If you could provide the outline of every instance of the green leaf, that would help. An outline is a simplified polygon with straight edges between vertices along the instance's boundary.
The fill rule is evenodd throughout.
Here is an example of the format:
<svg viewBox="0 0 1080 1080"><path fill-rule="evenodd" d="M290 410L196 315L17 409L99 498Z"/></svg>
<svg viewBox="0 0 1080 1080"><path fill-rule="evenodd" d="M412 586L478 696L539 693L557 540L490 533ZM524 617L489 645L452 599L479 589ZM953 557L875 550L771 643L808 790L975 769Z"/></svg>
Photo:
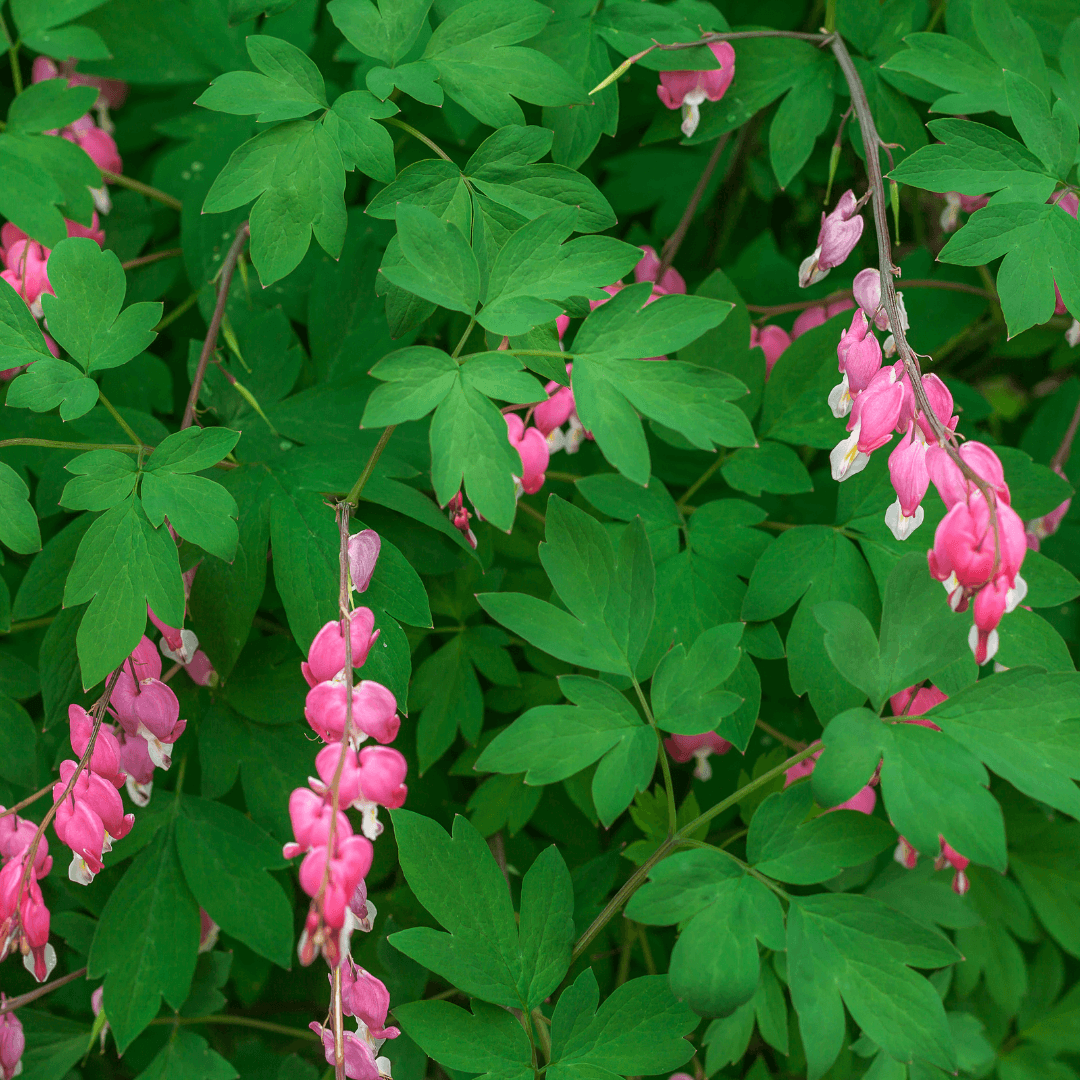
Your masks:
<svg viewBox="0 0 1080 1080"><path fill-rule="evenodd" d="M6 368L22 366L43 358L52 359L41 331L23 299L14 289L0 289L0 361Z"/></svg>
<svg viewBox="0 0 1080 1080"><path fill-rule="evenodd" d="M502 1080L511 1080L532 1075L532 1048L521 1024L507 1011L475 999L471 1002L472 1012L446 1001L419 1001L396 1007L394 1015L406 1033L432 1058L447 1067Z"/></svg>
<svg viewBox="0 0 1080 1080"><path fill-rule="evenodd" d="M422 418L442 402L459 379L459 365L444 351L427 346L413 346L388 353L371 370L372 376L383 381L383 385L376 387L368 399L361 422L361 427L383 427Z"/></svg>
<svg viewBox="0 0 1080 1080"><path fill-rule="evenodd" d="M827 659L823 630L812 615L817 605L826 600L840 600L855 606L868 618L876 616L877 588L868 568L852 543L828 527L805 526L782 533L756 563L742 607L742 620L758 622L777 617L802 597L786 639L789 675L793 691L798 694L809 692L810 702L823 721L861 702L863 695L837 673Z"/></svg>
<svg viewBox="0 0 1080 1080"><path fill-rule="evenodd" d="M125 275L115 252L101 249L92 239L77 237L62 241L51 253L49 259L49 278L57 295L43 294L41 300L51 335L86 372L118 367L145 350L157 338L152 329L160 320L163 305L159 303L137 303L120 312L126 291Z"/></svg>
<svg viewBox="0 0 1080 1080"><path fill-rule="evenodd" d="M475 311L480 289L479 269L469 244L455 224L438 218L431 211L419 206L404 204L397 208L398 236L405 262L392 266L384 265L380 271L390 282L431 302L471 316Z"/></svg>
<svg viewBox="0 0 1080 1080"><path fill-rule="evenodd" d="M0 541L16 553L29 554L41 549L41 538L37 517L29 501L29 489L21 477L7 464L0 462Z"/></svg>
<svg viewBox="0 0 1080 1080"><path fill-rule="evenodd" d="M1008 112L1001 66L995 64L987 55L955 36L925 32L906 35L903 42L908 48L896 52L881 65L886 70L910 74L951 92L935 100L931 107L932 111L963 114L993 111L1005 116Z"/></svg>
<svg viewBox="0 0 1080 1080"><path fill-rule="evenodd" d="M396 948L466 991L495 1004L532 1010L554 989L567 970L574 931L570 877L556 850L541 855L523 879L520 929L516 924L507 884L485 841L465 818L455 815L452 838L432 820L398 809L392 814L401 865L414 896L450 932L442 933L424 926L399 932L389 939Z"/></svg>
<svg viewBox="0 0 1080 1080"><path fill-rule="evenodd" d="M1080 732L1080 676L1075 673L1043 674L1030 668L1010 670L980 681L945 701L928 715L945 732L1020 791L1075 817L1080 817L1080 794L1072 780L1079 779L1073 747Z"/></svg>
<svg viewBox="0 0 1080 1080"><path fill-rule="evenodd" d="M1015 201L992 204L972 215L967 224L955 234L938 256L943 261L963 265L982 265L999 256L1005 256L998 270L997 286L1010 337L1034 325L1047 321L1053 315L1056 284L1067 307L1080 311L1080 224L1059 206L1039 202Z"/></svg>
<svg viewBox="0 0 1080 1080"><path fill-rule="evenodd" d="M721 469L721 473L728 484L735 489L757 497L764 491L779 494L799 494L813 491L813 484L809 473L799 456L792 448L781 443L765 441L759 447L738 449L725 462Z"/></svg>
<svg viewBox="0 0 1080 1080"><path fill-rule="evenodd" d="M139 471L133 456L110 450L97 450L76 456L67 463L66 470L75 474L75 478L66 484L60 500L61 505L73 510L103 511L124 502L132 493L139 475Z"/></svg>
<svg viewBox="0 0 1080 1080"><path fill-rule="evenodd" d="M189 887L199 903L224 930L256 952L284 968L291 966L293 941L291 905L280 885L265 871L285 865L276 842L242 814L226 805L185 795L176 825L177 852Z"/></svg>
<svg viewBox="0 0 1080 1080"><path fill-rule="evenodd" d="M559 679L560 688L573 705L543 705L530 709L492 740L477 760L476 769L509 774L525 773L525 784L544 785L570 778L601 758L592 786L593 798L601 821L608 827L631 802L636 792L647 790L656 766L657 738L622 695L602 681L569 674Z"/></svg>
<svg viewBox="0 0 1080 1080"><path fill-rule="evenodd" d="M831 119L834 97L833 86L834 72L831 67L821 65L805 69L778 108L769 129L769 143L770 161L781 189L785 189L803 167L811 154L816 140L824 131Z"/></svg>
<svg viewBox="0 0 1080 1080"><path fill-rule="evenodd" d="M152 841L139 854L110 895L101 915L90 951L88 965L91 979L105 976L104 1005L118 1049L123 1052L159 1012L161 998L174 1009L179 1009L186 999L195 967L199 938L199 905L187 886L176 851L171 826L160 829Z"/></svg>
<svg viewBox="0 0 1080 1080"><path fill-rule="evenodd" d="M139 1074L137 1080L233 1080L240 1075L229 1062L209 1046L205 1039L182 1028L174 1028L166 1044L153 1059L148 1067Z"/></svg>
<svg viewBox="0 0 1080 1080"><path fill-rule="evenodd" d="M144 467L147 472L195 473L210 468L228 455L240 438L240 432L221 427L213 428L190 427L170 435L159 444L150 455Z"/></svg>
<svg viewBox="0 0 1080 1080"><path fill-rule="evenodd" d="M6 135L0 136L0 169L5 177L5 183L0 191L0 213L35 240L50 247L62 241L67 235L64 218L56 206L64 202L64 193L49 172L35 161L27 145L28 139Z"/></svg>
<svg viewBox="0 0 1080 1080"><path fill-rule="evenodd" d="M165 528L154 530L136 497L130 497L98 518L83 537L65 587L64 606L90 602L79 628L77 641L84 688L89 688L106 676L136 647L145 629L147 603L167 625L181 626L184 618L184 593L176 547Z"/></svg>
<svg viewBox="0 0 1080 1080"><path fill-rule="evenodd" d="M1009 201L1043 201L1054 191L1055 180L1036 156L1019 143L991 127L965 120L944 119L929 122L929 129L940 142L923 147L907 157L888 175L897 182L938 192L953 191L975 195L1004 190Z"/></svg>
<svg viewBox="0 0 1080 1080"><path fill-rule="evenodd" d="M508 439L506 422L499 409L486 397L458 380L435 410L430 429L432 477L436 497L443 506L464 486L465 493L481 514L499 528L509 531L513 522L516 506L513 477L522 475L521 457Z"/></svg>
<svg viewBox="0 0 1080 1080"><path fill-rule="evenodd" d="M0 694L0 777L12 783L26 785L36 772L35 752L37 743L37 732L27 712L18 704L4 694Z"/></svg>
<svg viewBox="0 0 1080 1080"><path fill-rule="evenodd" d="M12 382L5 401L8 405L28 408L35 412L47 412L59 405L61 419L67 421L83 416L96 405L99 394L98 385L72 364L49 357L35 362Z"/></svg>
<svg viewBox="0 0 1080 1080"><path fill-rule="evenodd" d="M754 813L747 838L747 859L760 872L776 880L804 885L827 881L847 867L859 866L896 843L896 831L884 821L871 815L849 810L836 810L805 820L812 807L811 785L803 783L769 795Z"/></svg>
<svg viewBox="0 0 1080 1080"><path fill-rule="evenodd" d="M807 1058L808 1078L818 1080L833 1063L845 1040L844 1004L864 1033L898 1061L922 1060L952 1073L957 1068L956 1055L940 998L928 981L911 971L909 966L940 967L962 958L945 938L870 897L845 894L793 897L788 914L787 947L788 981Z"/></svg>
<svg viewBox="0 0 1080 1080"><path fill-rule="evenodd" d="M446 94L483 123L496 128L524 123L523 113L514 98L545 106L563 106L585 102L585 89L552 60L532 49L516 47L516 43L534 37L547 22L551 12L532 0L474 0L457 7L439 24L428 42L422 57L438 70L439 82Z"/></svg>
<svg viewBox="0 0 1080 1080"><path fill-rule="evenodd" d="M937 583L926 574L924 557L912 554L901 559L890 574L884 589L880 646L866 617L850 604L833 601L815 606L814 617L826 629L825 647L833 664L849 682L865 691L875 709L880 710L888 696L920 682L968 654L966 621L957 619Z"/></svg>
<svg viewBox="0 0 1080 1080"><path fill-rule="evenodd" d="M160 526L167 515L174 529L183 537L226 562L233 560L238 540L237 505L232 495L220 484L210 479L185 473L147 471L142 480L141 493L143 507L152 525Z"/></svg>
<svg viewBox="0 0 1080 1080"><path fill-rule="evenodd" d="M393 67L408 54L426 23L431 0L382 0L377 8L370 0L331 0L327 9L335 23L349 42L365 55L373 57Z"/></svg>
<svg viewBox="0 0 1080 1080"><path fill-rule="evenodd" d="M295 269L307 252L312 233L329 256L336 258L342 250L347 220L343 196L345 177L344 163L336 142L320 123L294 119L255 136L235 150L209 191L203 205L203 213L223 213L256 200L249 216L252 258L264 286L272 284Z"/></svg>
<svg viewBox="0 0 1080 1080"><path fill-rule="evenodd" d="M482 729L484 708L482 690L461 636L457 636L429 657L417 668L409 693L409 709L420 709L417 725L417 750L421 775L450 748L459 730L469 743L476 743Z"/></svg>
<svg viewBox="0 0 1080 1080"><path fill-rule="evenodd" d="M386 128L375 121L394 115L399 109L391 102L382 102L366 91L351 91L339 96L330 111L324 118L323 123L338 145L348 171L356 169L381 182L388 183L393 181L396 173L393 140Z"/></svg>
<svg viewBox="0 0 1080 1080"><path fill-rule="evenodd" d="M6 131L10 133L30 133L35 134L64 127L87 113L96 100L97 95L96 88L88 86L68 86L64 79L47 79L29 86L13 100L9 108Z"/></svg>
<svg viewBox="0 0 1080 1080"><path fill-rule="evenodd" d="M716 689L735 671L743 651L738 647L743 631L742 623L731 623L712 628L697 638L688 653L682 644L677 645L663 657L654 675L651 690L651 700L656 723L661 729L679 734L697 734L715 729L718 719L736 710L742 703L742 699L728 691Z"/></svg>
<svg viewBox="0 0 1080 1080"><path fill-rule="evenodd" d="M1075 160L1078 142L1077 122L1066 104L1059 102L1051 114L1050 102L1042 90L1027 79L1013 71L1005 71L1004 76L1007 100L1013 121L1025 144L1039 159L1053 176L1065 177Z"/></svg>
<svg viewBox="0 0 1080 1080"><path fill-rule="evenodd" d="M834 806L854 796L870 779L881 761L881 790L890 820L916 850L936 855L940 848L939 836L973 861L1004 871L1006 864L1005 839L1000 807L987 789L988 775L975 756L942 730L938 731L910 722L881 721L866 709L853 709L838 716L826 727L823 738L825 749L812 774L814 796L821 806Z"/></svg>
<svg viewBox="0 0 1080 1080"><path fill-rule="evenodd" d="M61 605L65 580L72 564L80 541L94 519L91 514L76 516L45 543L39 556L34 559L20 585L13 604L13 618L20 620L36 618L48 614ZM0 467L0 475L5 471Z"/></svg>
<svg viewBox="0 0 1080 1080"><path fill-rule="evenodd" d="M287 120L306 116L318 109L328 107L324 82L317 66L305 53L287 41L266 35L251 35L246 40L248 54L261 74L245 71L228 72L217 77L195 103L211 110L237 115L258 114L256 118L259 123Z"/></svg>
<svg viewBox="0 0 1080 1080"><path fill-rule="evenodd" d="M1024 599L1025 605L1035 608L1057 607L1064 604L1080 595L1080 582L1067 570L1058 563L1036 551L1028 550L1023 565L1023 576L1028 585L1028 591Z"/></svg>
<svg viewBox="0 0 1080 1080"><path fill-rule="evenodd" d="M591 968L587 968L561 996L552 1018L552 1070L567 1080L573 1076L601 1080L602 1072L629 1075L639 1068L647 1075L671 1072L690 1059L694 1049L685 1038L697 1025L698 1019L684 1003L676 1000L665 975L648 976L631 980L618 987L597 1010L598 988Z"/></svg>
<svg viewBox="0 0 1080 1080"><path fill-rule="evenodd" d="M725 1015L754 995L759 978L758 940L773 950L784 946L783 914L778 898L759 881L743 872L737 863L715 849L702 849L674 854L652 869L648 882L635 893L627 907L627 917L653 926L686 922L672 953L670 972L672 991L701 1015Z"/></svg>

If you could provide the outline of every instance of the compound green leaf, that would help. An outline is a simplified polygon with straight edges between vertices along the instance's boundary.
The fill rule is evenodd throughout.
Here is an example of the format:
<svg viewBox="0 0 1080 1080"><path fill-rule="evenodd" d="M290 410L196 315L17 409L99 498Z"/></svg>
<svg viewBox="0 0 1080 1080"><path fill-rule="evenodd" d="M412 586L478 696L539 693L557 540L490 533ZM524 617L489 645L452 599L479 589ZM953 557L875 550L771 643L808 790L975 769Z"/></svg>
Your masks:
<svg viewBox="0 0 1080 1080"><path fill-rule="evenodd" d="M22 298L13 288L0 289L0 361L5 365L5 369L31 363L40 359L53 359L41 331Z"/></svg>
<svg viewBox="0 0 1080 1080"><path fill-rule="evenodd" d="M717 626L701 634L688 651L681 643L666 653L656 670L652 680L651 699L655 720L661 729L681 734L697 734L715 729L718 720L736 710L743 700L729 691L717 690L734 671L743 653L738 645L744 628L740 622Z"/></svg>
<svg viewBox="0 0 1080 1080"><path fill-rule="evenodd" d="M338 145L348 170L357 169L380 182L391 183L395 177L394 147L392 138L386 128L375 121L394 115L399 109L391 102L382 102L366 91L350 91L338 97L323 122Z"/></svg>
<svg viewBox="0 0 1080 1080"><path fill-rule="evenodd" d="M0 542L19 554L29 554L41 549L41 537L37 517L29 501L29 489L18 473L5 463L0 462Z"/></svg>
<svg viewBox="0 0 1080 1080"><path fill-rule="evenodd" d="M126 500L133 490L139 474L135 460L131 455L109 450L94 450L74 458L64 467L76 476L65 487L59 503L69 509L97 511L106 510Z"/></svg>

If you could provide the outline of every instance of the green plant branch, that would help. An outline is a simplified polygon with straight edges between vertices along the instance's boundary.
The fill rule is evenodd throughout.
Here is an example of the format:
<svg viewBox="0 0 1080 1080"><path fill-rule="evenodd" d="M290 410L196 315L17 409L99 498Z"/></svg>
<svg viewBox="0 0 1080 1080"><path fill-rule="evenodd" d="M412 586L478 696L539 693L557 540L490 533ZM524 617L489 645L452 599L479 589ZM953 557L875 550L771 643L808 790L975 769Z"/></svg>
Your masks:
<svg viewBox="0 0 1080 1080"><path fill-rule="evenodd" d="M145 445L136 433L124 419L119 412L99 390L99 401L112 416L120 427L129 438L137 449L141 450Z"/></svg>
<svg viewBox="0 0 1080 1080"><path fill-rule="evenodd" d="M677 507L681 510L685 508L686 504L704 484L708 482L712 477L722 466L726 459L726 455L718 452L716 458L702 474L690 486L676 503Z"/></svg>
<svg viewBox="0 0 1080 1080"><path fill-rule="evenodd" d="M55 782L54 781L8 808L0 810L0 819L6 816L14 814L50 792Z"/></svg>
<svg viewBox="0 0 1080 1080"><path fill-rule="evenodd" d="M658 748L664 782L668 813L668 833L669 837L675 834L677 827L677 814L671 770L663 744L663 740L648 702L644 694L636 675L631 674L631 680L645 716L657 737Z"/></svg>
<svg viewBox="0 0 1080 1080"><path fill-rule="evenodd" d="M398 127L426 145L443 160L453 163L453 159L446 153L433 141L413 126L403 121L393 117L385 118L383 122Z"/></svg>
<svg viewBox="0 0 1080 1080"><path fill-rule="evenodd" d="M360 496L397 425L390 425L384 429L361 474L345 498L344 502L355 508L358 504Z"/></svg>
<svg viewBox="0 0 1080 1080"><path fill-rule="evenodd" d="M125 175L114 173L107 170L100 170L103 180L131 190L157 201L170 208L179 211L183 208L182 202L169 194Z"/></svg>
<svg viewBox="0 0 1080 1080"><path fill-rule="evenodd" d="M86 443L25 437L0 440L0 448L19 446L28 446L57 449L68 449L81 451L98 450L111 450L119 452L138 454L142 445Z"/></svg>
<svg viewBox="0 0 1080 1080"><path fill-rule="evenodd" d="M178 319L195 305L200 295L196 292L191 294L188 298L167 314L161 319L157 325L153 328L155 332L160 332Z"/></svg>
<svg viewBox="0 0 1080 1080"><path fill-rule="evenodd" d="M150 1021L150 1026L182 1026L206 1024L217 1025L240 1026L321 1043L320 1037L308 1029L298 1029L253 1018L226 1014L218 1014L200 1017L161 1017Z"/></svg>
<svg viewBox="0 0 1080 1080"><path fill-rule="evenodd" d="M125 270L133 269L160 261L183 256L183 248L171 248L135 258L122 263L121 267Z"/></svg>
<svg viewBox="0 0 1080 1080"><path fill-rule="evenodd" d="M462 349L476 324L475 317L470 317L469 322L463 334L454 349L451 355L451 359L458 359Z"/></svg>
<svg viewBox="0 0 1080 1080"><path fill-rule="evenodd" d="M747 310L766 317L806 310L811 307L824 306L837 300L853 298L853 291L849 289L842 289L816 300L808 300L777 305L758 305L746 304ZM996 300L996 293L987 289L961 282L925 279L911 279L903 281L903 289L927 289L959 292Z"/></svg>
<svg viewBox="0 0 1080 1080"><path fill-rule="evenodd" d="M33 1002L57 989L87 975L87 970L85 966L75 971L70 973L16 997L8 998L0 1005L0 1015L6 1014Z"/></svg>

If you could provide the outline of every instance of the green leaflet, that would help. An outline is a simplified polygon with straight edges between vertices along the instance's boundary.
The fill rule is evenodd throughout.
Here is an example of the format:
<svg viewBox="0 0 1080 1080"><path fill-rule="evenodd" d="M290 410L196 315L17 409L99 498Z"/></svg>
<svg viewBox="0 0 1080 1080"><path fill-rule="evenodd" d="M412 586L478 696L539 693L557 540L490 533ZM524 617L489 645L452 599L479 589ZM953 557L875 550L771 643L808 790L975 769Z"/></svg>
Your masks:
<svg viewBox="0 0 1080 1080"><path fill-rule="evenodd" d="M326 7L335 23L347 39L361 52L393 67L408 54L426 23L431 0L383 0L378 6L370 0L332 0Z"/></svg>
<svg viewBox="0 0 1080 1080"><path fill-rule="evenodd" d="M826 630L825 647L834 666L851 683L866 693L875 709L880 710L889 696L920 682L967 655L967 623L955 617L940 586L926 572L924 556L911 554L898 562L885 584L880 645L867 618L853 605L832 600L814 607L815 618Z"/></svg>
<svg viewBox="0 0 1080 1080"><path fill-rule="evenodd" d="M831 65L821 64L805 69L779 106L769 130L770 161L781 188L785 188L803 167L813 150L816 139L822 134L831 119L833 109L835 72Z"/></svg>
<svg viewBox="0 0 1080 1080"><path fill-rule="evenodd" d="M547 540L540 548L540 559L553 585L569 612L528 595L485 593L477 597L482 607L507 628L560 659L617 674L628 674L635 670L652 626L654 607L654 569L644 528L637 522L624 532L617 556L602 525L583 511L552 495L547 504Z"/></svg>
<svg viewBox="0 0 1080 1080"><path fill-rule="evenodd" d="M855 811L842 810L821 814L806 820L812 806L810 784L797 783L781 792L770 794L754 813L747 838L747 858L758 871L778 880L803 885L829 880L846 867L860 865L896 843L896 831L879 818Z"/></svg>
<svg viewBox="0 0 1080 1080"><path fill-rule="evenodd" d="M620 693L599 680L574 675L560 677L560 688L573 705L541 705L529 710L493 739L477 760L476 769L511 774L525 773L525 783L541 786L569 778L601 759L592 781L592 798L601 821L608 827L631 802L637 791L646 791L656 768L657 737Z"/></svg>
<svg viewBox="0 0 1080 1080"><path fill-rule="evenodd" d="M172 824L160 829L138 856L112 892L101 915L88 958L92 978L105 977L105 1007L118 1048L125 1050L158 1013L161 999L178 1010L187 997L195 967L199 937L199 905L186 884L176 849Z"/></svg>
<svg viewBox="0 0 1080 1080"><path fill-rule="evenodd" d="M22 298L12 289L0 290L0 360L6 368L17 367L42 359L53 360L41 331Z"/></svg>
<svg viewBox="0 0 1080 1080"><path fill-rule="evenodd" d="M646 924L663 925L686 922L672 953L670 972L672 991L701 1015L725 1015L752 997L759 982L758 940L772 949L784 948L784 922L779 900L764 884L743 872L738 864L721 852L709 848L675 854L659 863L650 873L649 882L636 892L627 906L627 916Z"/></svg>
<svg viewBox="0 0 1080 1080"><path fill-rule="evenodd" d="M71 123L87 112L97 98L93 88L85 86L69 87L61 80L46 80L28 87L12 101L8 111L6 131L10 133L39 134L47 130L59 128Z"/></svg>
<svg viewBox="0 0 1080 1080"><path fill-rule="evenodd" d="M154 529L137 498L133 495L106 512L90 527L80 544L64 590L65 607L90 601L79 628L77 642L84 689L99 682L135 648L145 629L147 603L167 625L183 626L184 610L183 584L175 545L165 528Z"/></svg>
<svg viewBox="0 0 1080 1080"><path fill-rule="evenodd" d="M808 471L795 451L790 447L778 442L765 441L758 447L736 450L725 462L721 469L723 477L731 487L755 497L766 491L781 494L797 494L813 491L813 484Z"/></svg>
<svg viewBox="0 0 1080 1080"><path fill-rule="evenodd" d="M28 554L41 549L41 539L37 517L29 502L29 489L21 477L7 464L0 462L0 540L13 551L22 554Z"/></svg>
<svg viewBox="0 0 1080 1080"><path fill-rule="evenodd" d="M897 1061L922 1060L951 1072L956 1068L955 1051L940 998L931 985L907 966L939 967L961 959L947 939L881 903L864 896L841 894L793 898L788 914L787 942L788 980L807 1057L808 1077L817 1080L831 1066L845 1039L844 1004L865 1033Z"/></svg>
<svg viewBox="0 0 1080 1080"><path fill-rule="evenodd" d="M697 734L715 729L718 719L736 710L743 700L731 692L717 689L734 672L743 651L736 646L743 634L743 624L735 623L715 627L699 636L688 652L680 642L663 657L652 679L651 698L656 725L664 730L680 734Z"/></svg>
<svg viewBox="0 0 1080 1080"><path fill-rule="evenodd" d="M230 1063L210 1047L205 1039L182 1028L175 1028L164 1046L153 1059L148 1067L139 1074L138 1080L192 1080L197 1077L201 1080L232 1080L239 1075Z"/></svg>
<svg viewBox="0 0 1080 1080"><path fill-rule="evenodd" d="M0 694L0 775L7 781L21 785L36 772L35 754L37 741L37 733L28 713L15 701L4 694Z"/></svg>
<svg viewBox="0 0 1080 1080"><path fill-rule="evenodd" d="M870 779L881 761L881 790L888 815L900 833L919 851L934 855L940 848L939 837L974 861L1003 871L1006 865L1005 838L1000 808L987 789L987 772L972 753L943 731L936 731L912 722L882 721L865 709L853 709L834 718L825 729L823 740L825 749L812 774L814 796L822 806L834 806L854 796Z"/></svg>
<svg viewBox="0 0 1080 1080"><path fill-rule="evenodd" d="M60 25L101 6L100 0L15 0L10 9L22 41L32 49L61 61L73 57L85 60L104 60L110 57L109 50L99 34L89 27L78 25Z"/></svg>
<svg viewBox="0 0 1080 1080"><path fill-rule="evenodd" d="M532 1009L557 986L568 968L573 934L573 900L569 874L556 848L548 848L539 856L522 881L520 921L517 925L506 882L482 836L462 817L455 817L452 838L432 820L398 809L392 815L402 869L415 896L449 933L421 927L399 932L390 939L397 949L452 981L468 993L502 1006Z"/></svg>
<svg viewBox="0 0 1080 1080"><path fill-rule="evenodd" d="M423 662L417 669L409 693L409 708L420 708L417 730L417 748L420 772L424 772L450 748L459 729L466 741L474 744L481 733L483 721L483 697L479 682L462 637L457 636Z"/></svg>

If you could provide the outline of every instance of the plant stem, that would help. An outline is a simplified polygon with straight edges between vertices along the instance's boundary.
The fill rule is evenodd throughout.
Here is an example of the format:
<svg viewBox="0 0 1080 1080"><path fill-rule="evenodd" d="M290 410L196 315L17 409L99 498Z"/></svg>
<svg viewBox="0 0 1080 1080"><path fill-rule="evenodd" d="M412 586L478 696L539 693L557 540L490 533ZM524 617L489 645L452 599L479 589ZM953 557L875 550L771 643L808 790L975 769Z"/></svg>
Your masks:
<svg viewBox="0 0 1080 1080"><path fill-rule="evenodd" d="M16 813L51 791L53 784L52 782L36 792L20 801L11 807L6 809L0 810L0 818Z"/></svg>
<svg viewBox="0 0 1080 1080"><path fill-rule="evenodd" d="M696 479L677 502L677 508L682 509L689 500L721 467L726 459L726 455L718 453L716 458L697 480Z"/></svg>
<svg viewBox="0 0 1080 1080"><path fill-rule="evenodd" d="M127 270L151 264L158 261L183 256L183 248L172 248L153 253L130 260L121 264L123 270Z"/></svg>
<svg viewBox="0 0 1080 1080"><path fill-rule="evenodd" d="M100 391L98 395L100 402L113 417L124 432L138 449L142 449L145 445L136 433L124 419L118 411Z"/></svg>
<svg viewBox="0 0 1080 1080"><path fill-rule="evenodd" d="M358 504L362 491L373 472L380 457L397 425L391 425L384 429L359 478L345 498L344 502L355 508Z"/></svg>
<svg viewBox="0 0 1080 1080"><path fill-rule="evenodd" d="M0 12L0 27L7 45L12 75L13 85L16 96L22 93L23 85L21 71L18 58L19 42L12 38L2 14Z"/></svg>
<svg viewBox="0 0 1080 1080"><path fill-rule="evenodd" d="M86 976L87 969L85 966L75 971L70 973L16 997L5 999L0 1006L0 1015L6 1014L33 1002L61 987L78 979Z"/></svg>
<svg viewBox="0 0 1080 1080"><path fill-rule="evenodd" d="M1064 468L1070 457L1072 445L1080 425L1080 402L1079 400L1069 425L1058 448L1050 462L1050 468L1056 471Z"/></svg>
<svg viewBox="0 0 1080 1080"><path fill-rule="evenodd" d="M799 753L806 748L806 744L793 739L766 722L759 718L754 722L758 728L788 748Z"/></svg>
<svg viewBox="0 0 1080 1080"><path fill-rule="evenodd" d="M544 514L524 501L518 502L518 508L539 522L546 528L546 518Z"/></svg>
<svg viewBox="0 0 1080 1080"><path fill-rule="evenodd" d="M218 335L224 314L229 289L237 262L249 236L249 225L245 221L238 229L235 237L222 265L216 303L202 349L182 419L181 430L188 428L195 422L195 407L208 364L217 344Z"/></svg>
<svg viewBox="0 0 1080 1080"><path fill-rule="evenodd" d="M169 194L132 178L105 170L101 170L101 174L104 180L136 192L155 200L177 211L182 210L182 202Z"/></svg>
<svg viewBox="0 0 1080 1080"><path fill-rule="evenodd" d="M718 139L693 191L677 227L662 249L660 264L656 274L655 281L660 282L671 265L684 239L709 182L730 137L730 132L726 132Z"/></svg>
<svg viewBox="0 0 1080 1080"><path fill-rule="evenodd" d="M192 293L188 298L167 314L163 316L160 322L153 328L155 332L160 332L179 318L189 310L198 302L199 293Z"/></svg>
<svg viewBox="0 0 1080 1080"><path fill-rule="evenodd" d="M822 299L767 306L747 304L747 310L767 317L804 310L817 306L824 306L836 300L853 298L852 289L842 289ZM931 289L961 292L994 300L996 295L983 288L960 282L925 279L910 279L903 282L903 289Z"/></svg>
<svg viewBox="0 0 1080 1080"><path fill-rule="evenodd" d="M321 1041L315 1033L307 1029L297 1029L248 1017L219 1014L200 1017L162 1017L150 1021L150 1026L163 1026L168 1025L183 1026L200 1024L241 1026L312 1041Z"/></svg>
<svg viewBox="0 0 1080 1080"><path fill-rule="evenodd" d="M440 147L429 138L413 126L403 121L393 117L385 118L383 122L397 127L405 131L426 145L442 159L452 163L452 159Z"/></svg>
<svg viewBox="0 0 1080 1080"><path fill-rule="evenodd" d="M672 776L661 736L651 709L636 676L632 674L631 678L636 693L647 720L656 734L665 788L668 811L668 836L673 836L677 828L677 810L675 800Z"/></svg>
<svg viewBox="0 0 1080 1080"><path fill-rule="evenodd" d="M451 355L451 359L457 359L462 349L476 324L476 319L471 317L465 331L455 347Z"/></svg>
<svg viewBox="0 0 1080 1080"><path fill-rule="evenodd" d="M85 443L24 437L0 440L0 449L12 446L31 446L44 448L67 449L83 451L96 450L111 450L127 453L139 453L140 446L124 444Z"/></svg>

